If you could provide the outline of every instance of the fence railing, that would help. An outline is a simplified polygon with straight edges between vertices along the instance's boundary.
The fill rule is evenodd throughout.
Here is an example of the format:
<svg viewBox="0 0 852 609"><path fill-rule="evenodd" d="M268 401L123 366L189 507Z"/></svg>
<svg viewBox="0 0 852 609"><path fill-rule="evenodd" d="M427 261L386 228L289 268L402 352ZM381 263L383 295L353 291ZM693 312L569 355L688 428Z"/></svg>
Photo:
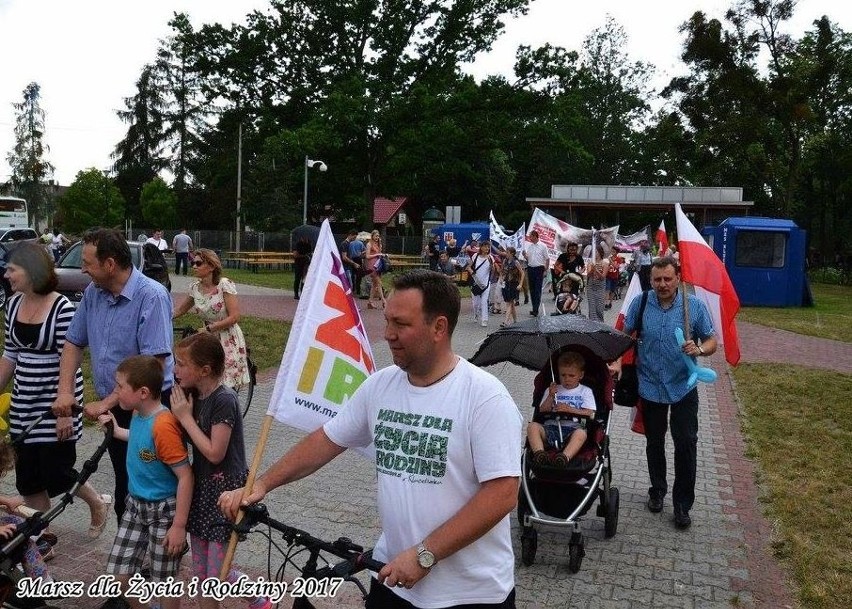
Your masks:
<svg viewBox="0 0 852 609"><path fill-rule="evenodd" d="M240 234L240 251L292 252L294 243L289 232L282 233L266 232L245 232ZM187 232L196 248L206 248L221 252L236 250L236 231L216 231L196 230ZM388 235L384 243L384 251L390 254L419 255L422 251L424 243L423 237L418 235L410 236L392 236ZM127 239L136 239L143 234L148 236L152 235L154 230L134 229L134 235L127 235ZM170 244L176 232L165 230L164 237ZM334 234L335 242L339 244L347 236L344 234Z"/></svg>

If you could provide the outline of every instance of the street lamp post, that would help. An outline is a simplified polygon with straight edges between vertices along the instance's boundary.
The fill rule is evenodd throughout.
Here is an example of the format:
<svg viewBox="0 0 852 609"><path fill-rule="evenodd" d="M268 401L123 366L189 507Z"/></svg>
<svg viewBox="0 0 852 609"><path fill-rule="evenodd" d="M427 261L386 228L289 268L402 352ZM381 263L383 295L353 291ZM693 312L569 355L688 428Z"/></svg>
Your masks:
<svg viewBox="0 0 852 609"><path fill-rule="evenodd" d="M327 171L327 166L323 161L317 160L310 160L306 154L305 158L304 179L303 208L303 225L307 224L308 189L308 170L316 166L322 172Z"/></svg>

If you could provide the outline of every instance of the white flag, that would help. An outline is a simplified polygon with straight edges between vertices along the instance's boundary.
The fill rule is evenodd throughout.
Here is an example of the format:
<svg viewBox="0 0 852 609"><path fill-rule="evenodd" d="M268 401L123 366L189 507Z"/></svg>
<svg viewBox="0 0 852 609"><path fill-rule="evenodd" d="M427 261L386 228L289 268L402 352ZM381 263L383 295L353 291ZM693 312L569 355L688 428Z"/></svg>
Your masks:
<svg viewBox="0 0 852 609"><path fill-rule="evenodd" d="M345 276L341 259L327 220L322 225L308 271L305 286L298 305L276 380L267 414L282 422L306 431L313 431L332 418L345 407L347 401L364 380L376 370L374 360L358 307Z"/></svg>

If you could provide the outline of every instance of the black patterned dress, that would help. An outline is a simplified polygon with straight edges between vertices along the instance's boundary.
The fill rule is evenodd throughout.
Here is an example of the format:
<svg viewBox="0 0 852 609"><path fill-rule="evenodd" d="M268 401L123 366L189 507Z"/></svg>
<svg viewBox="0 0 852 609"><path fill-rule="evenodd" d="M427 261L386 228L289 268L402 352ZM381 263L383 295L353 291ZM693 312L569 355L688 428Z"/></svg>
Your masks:
<svg viewBox="0 0 852 609"><path fill-rule="evenodd" d="M193 409L193 414L196 422L203 433L209 437L215 424L228 424L232 429L229 445L224 458L219 464L214 465L199 451L193 446L192 466L194 481L193 497L188 520L187 529L190 534L209 541L224 543L228 541L232 530L217 506L218 498L222 492L243 486L246 481L248 469L246 465L242 419L239 413L236 392L221 384L211 395L204 399L196 399Z"/></svg>

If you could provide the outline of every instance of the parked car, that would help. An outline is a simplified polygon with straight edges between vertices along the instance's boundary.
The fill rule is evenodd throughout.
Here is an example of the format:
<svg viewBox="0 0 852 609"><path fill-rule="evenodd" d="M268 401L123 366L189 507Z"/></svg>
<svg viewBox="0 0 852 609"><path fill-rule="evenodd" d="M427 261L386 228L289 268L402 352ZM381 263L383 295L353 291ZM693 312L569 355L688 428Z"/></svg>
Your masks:
<svg viewBox="0 0 852 609"><path fill-rule="evenodd" d="M12 249L22 242L30 242L39 243L39 234L33 228L24 228L2 227L0 230L0 244L3 244L8 249Z"/></svg>
<svg viewBox="0 0 852 609"><path fill-rule="evenodd" d="M78 306L84 291L91 281L91 277L82 272L82 240L71 245L56 265L56 271L59 281L57 291L69 298L74 306ZM168 269L165 260L159 252L152 252L150 248L145 248L143 243L135 241L128 241L134 266L144 274L162 284L170 291L171 285Z"/></svg>

